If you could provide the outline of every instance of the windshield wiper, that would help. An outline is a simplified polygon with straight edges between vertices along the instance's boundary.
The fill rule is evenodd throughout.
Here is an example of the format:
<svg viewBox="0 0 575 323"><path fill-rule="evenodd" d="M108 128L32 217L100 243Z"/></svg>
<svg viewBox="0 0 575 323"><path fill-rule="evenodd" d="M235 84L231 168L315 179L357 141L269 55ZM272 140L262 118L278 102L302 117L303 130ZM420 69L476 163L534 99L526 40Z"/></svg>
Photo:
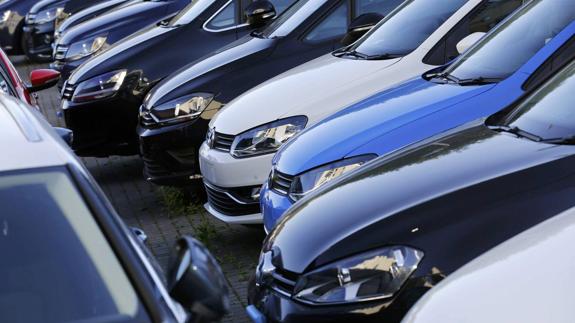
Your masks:
<svg viewBox="0 0 575 323"><path fill-rule="evenodd" d="M459 83L460 81L460 79L447 73L443 72L437 72L439 73L435 73L427 74L426 77L430 79L440 79L446 81L448 81L454 83Z"/></svg>
<svg viewBox="0 0 575 323"><path fill-rule="evenodd" d="M249 34L253 37L260 38L264 38L263 35L263 31L259 31L255 30L256 31L253 31Z"/></svg>
<svg viewBox="0 0 575 323"><path fill-rule="evenodd" d="M355 50L341 50L337 52L334 52L334 55L337 57L349 56L361 59L368 59L369 56L365 54L358 52Z"/></svg>
<svg viewBox="0 0 575 323"><path fill-rule="evenodd" d="M395 58L399 58L404 56L405 55L395 54L391 54L387 53L385 54L367 55L368 56L364 59L371 60L382 60Z"/></svg>
<svg viewBox="0 0 575 323"><path fill-rule="evenodd" d="M462 86L471 85L481 85L497 83L503 80L499 78L492 78L476 77L478 78L460 79L457 83L457 84Z"/></svg>
<svg viewBox="0 0 575 323"><path fill-rule="evenodd" d="M552 144L575 144L575 135L571 135L573 136L569 136L556 138L544 139L540 141L542 142Z"/></svg>
<svg viewBox="0 0 575 323"><path fill-rule="evenodd" d="M534 141L538 142L542 142L545 141L543 138L537 135L528 132L519 128L519 127L515 126L511 127L512 126L502 125L490 125L492 126L488 126L488 128L495 131L511 133L519 137L521 137Z"/></svg>

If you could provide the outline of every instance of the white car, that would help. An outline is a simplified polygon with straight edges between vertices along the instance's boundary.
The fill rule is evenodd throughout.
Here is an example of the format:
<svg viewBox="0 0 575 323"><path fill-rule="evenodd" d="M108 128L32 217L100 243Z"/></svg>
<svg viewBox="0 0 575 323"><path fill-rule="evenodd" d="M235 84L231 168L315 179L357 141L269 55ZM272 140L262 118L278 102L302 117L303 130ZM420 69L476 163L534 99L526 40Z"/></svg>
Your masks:
<svg viewBox="0 0 575 323"><path fill-rule="evenodd" d="M211 122L206 142L200 147L200 166L209 198L206 207L211 214L227 223L253 224L262 222L259 206L259 189L269 176L273 154L280 146L297 133L330 115L362 99L403 82L450 61L498 23L523 4L523 0L487 0L451 1L407 0L368 33L354 44L299 66L256 87L232 101L215 116Z"/></svg>
<svg viewBox="0 0 575 323"><path fill-rule="evenodd" d="M571 251L575 238L575 209L570 209L512 238L472 261L452 274L422 297L404 318L403 323L425 323L429 322L456 323L502 323L519 322L524 323L555 322L573 322L573 292L575 265L575 254Z"/></svg>

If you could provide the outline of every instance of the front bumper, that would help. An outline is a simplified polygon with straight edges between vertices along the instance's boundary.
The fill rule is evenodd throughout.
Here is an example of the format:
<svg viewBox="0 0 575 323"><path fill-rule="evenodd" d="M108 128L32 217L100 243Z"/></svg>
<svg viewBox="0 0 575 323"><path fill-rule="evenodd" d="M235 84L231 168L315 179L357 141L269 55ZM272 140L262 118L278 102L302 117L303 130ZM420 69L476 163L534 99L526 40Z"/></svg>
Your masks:
<svg viewBox="0 0 575 323"><path fill-rule="evenodd" d="M280 194L270 189L267 182L266 182L262 189L260 193L260 204L264 225L266 232L270 232L274 228L276 224L289 207L291 207L293 204L292 200L286 195Z"/></svg>
<svg viewBox="0 0 575 323"><path fill-rule="evenodd" d="M259 207L259 199L252 200L250 190L258 190L267 179L271 168L272 154L240 159L234 157L227 151L212 149L204 142L200 148L199 157L200 167L202 175L208 187L207 191L209 199L207 209L214 216L225 222L231 223L254 224L262 224L262 218Z"/></svg>
<svg viewBox="0 0 575 323"><path fill-rule="evenodd" d="M208 126L209 120L200 118L194 120L178 124L168 126L152 127L146 127L141 124L138 125L137 132L139 139L140 152L144 161L144 175L146 179L158 185L177 186L189 185L199 174L198 157L198 150L205 136Z"/></svg>
<svg viewBox="0 0 575 323"><path fill-rule="evenodd" d="M54 22L48 22L48 23L29 25L24 25L23 30L23 35L27 50L27 54L44 58L49 59L52 57L52 43L54 40Z"/></svg>
<svg viewBox="0 0 575 323"><path fill-rule="evenodd" d="M62 109L65 122L67 128L73 131L74 135L74 139L72 147L76 154L80 156L93 156L100 157L112 155L130 155L137 154L137 138L136 134L137 116L139 103L135 102L131 102L118 97L104 100L86 103L78 104L66 100L62 100Z"/></svg>

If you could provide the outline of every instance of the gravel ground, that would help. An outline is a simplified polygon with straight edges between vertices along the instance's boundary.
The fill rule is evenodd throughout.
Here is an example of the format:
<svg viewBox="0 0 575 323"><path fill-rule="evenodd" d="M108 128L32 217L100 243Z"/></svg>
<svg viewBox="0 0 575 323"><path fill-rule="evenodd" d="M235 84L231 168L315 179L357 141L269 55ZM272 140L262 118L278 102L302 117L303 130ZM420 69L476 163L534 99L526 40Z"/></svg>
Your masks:
<svg viewBox="0 0 575 323"><path fill-rule="evenodd" d="M143 164L138 156L128 157L113 156L108 158L82 158L84 163L103 189L119 213L128 225L142 228L149 237L147 244L163 266L165 266L172 246L176 239L182 235L192 235L204 242L219 260L231 288L231 312L223 322L250 322L245 313L247 280L255 267L262 241L265 236L262 228L227 225L211 217L202 207L203 201L180 190L158 187L145 181L142 175ZM39 104L44 114L52 125L63 126L63 121L58 115L60 100L58 91L53 88L39 92ZM46 68L46 64L34 64L19 56L10 57L23 78L27 79L31 69Z"/></svg>

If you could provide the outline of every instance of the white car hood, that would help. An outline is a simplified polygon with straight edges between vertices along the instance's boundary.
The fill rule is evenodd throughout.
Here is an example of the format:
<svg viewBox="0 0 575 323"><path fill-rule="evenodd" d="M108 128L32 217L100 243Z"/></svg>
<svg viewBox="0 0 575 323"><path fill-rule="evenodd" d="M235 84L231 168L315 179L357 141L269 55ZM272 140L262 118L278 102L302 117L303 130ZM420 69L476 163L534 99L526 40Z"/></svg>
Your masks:
<svg viewBox="0 0 575 323"><path fill-rule="evenodd" d="M254 127L282 118L297 115L306 115L308 119L308 126L337 111L357 101L386 88L389 83L385 80L393 74L388 74L389 67L397 64L403 59L375 60L359 60L335 57L330 53L292 69L253 88L232 101L215 116L210 125L222 133L236 135Z"/></svg>

